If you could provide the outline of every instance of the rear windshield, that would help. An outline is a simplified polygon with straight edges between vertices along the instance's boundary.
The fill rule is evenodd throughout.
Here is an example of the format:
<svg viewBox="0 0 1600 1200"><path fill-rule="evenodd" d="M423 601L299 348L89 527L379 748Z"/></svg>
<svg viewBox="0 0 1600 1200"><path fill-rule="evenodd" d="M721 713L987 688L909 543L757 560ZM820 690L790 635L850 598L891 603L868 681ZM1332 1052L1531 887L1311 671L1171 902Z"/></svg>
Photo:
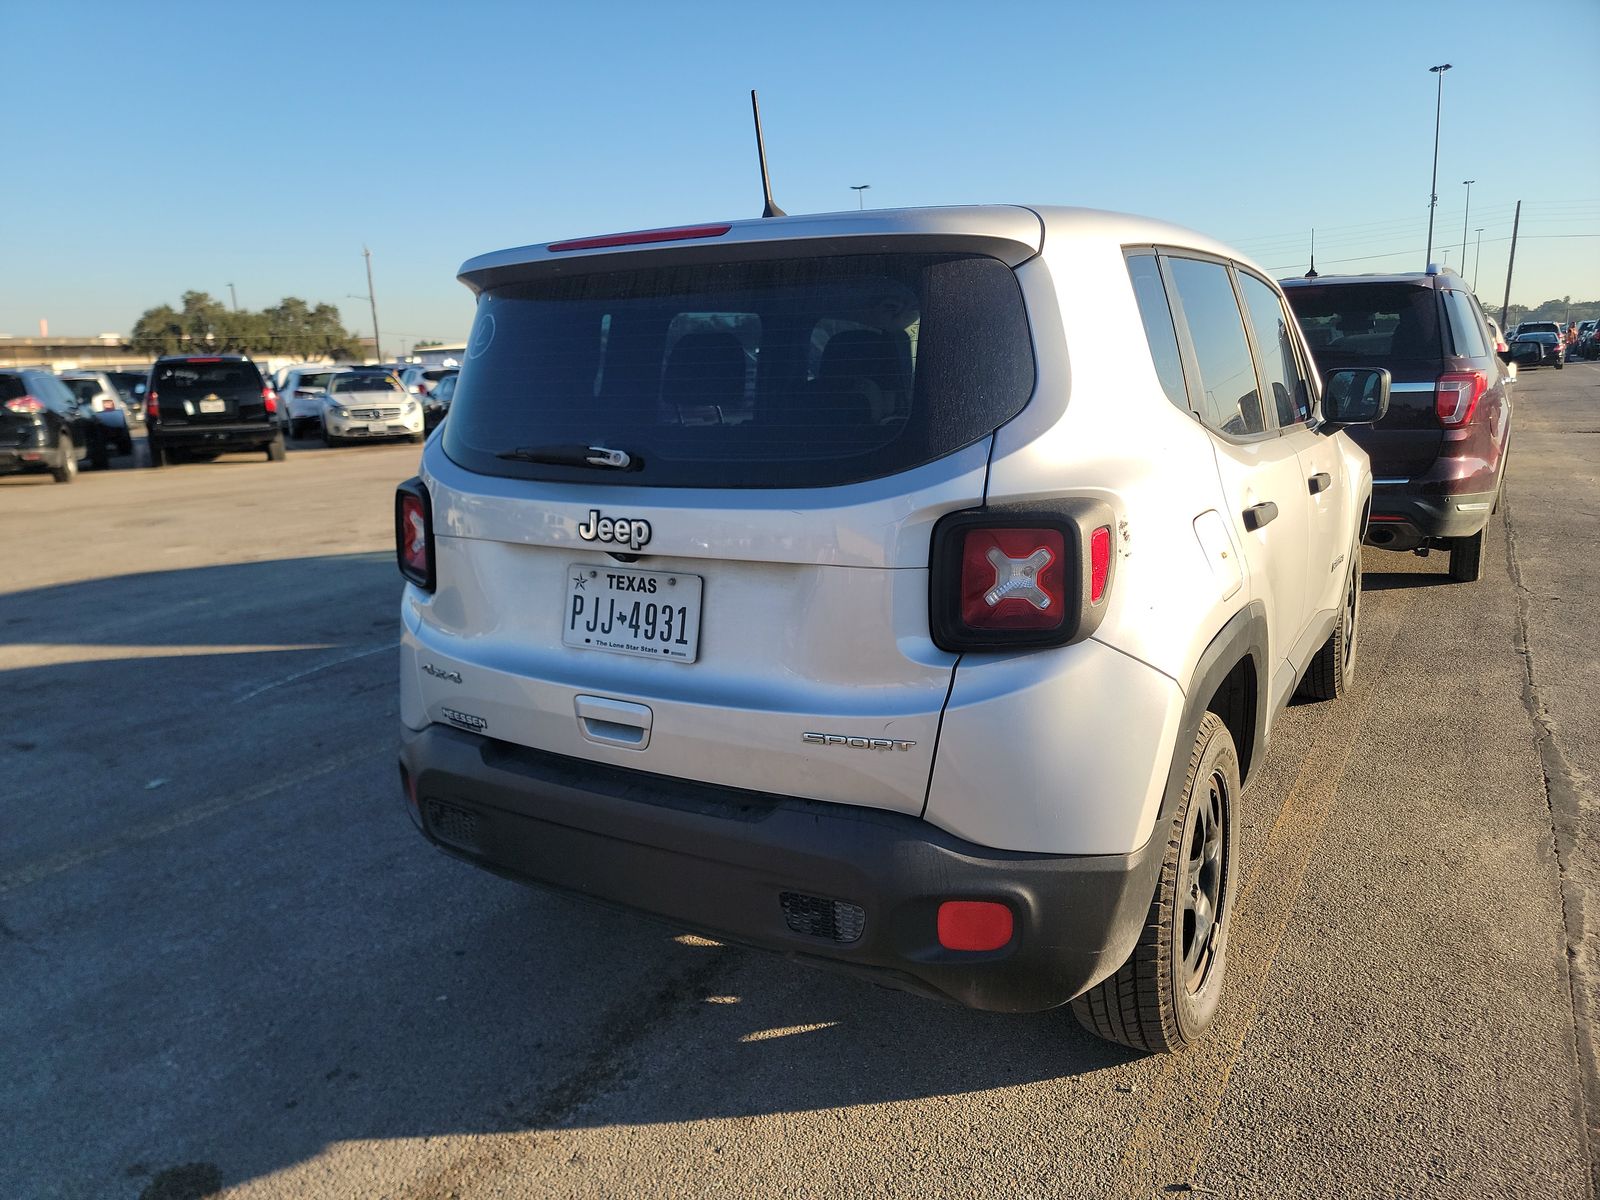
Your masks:
<svg viewBox="0 0 1600 1200"><path fill-rule="evenodd" d="M1361 365L1378 366L1395 359L1439 359L1443 354L1435 293L1433 288L1400 284L1353 284L1285 288L1286 295L1320 367Z"/></svg>
<svg viewBox="0 0 1600 1200"><path fill-rule="evenodd" d="M20 376L15 374L0 372L0 403L23 396L27 394L27 388Z"/></svg>
<svg viewBox="0 0 1600 1200"><path fill-rule="evenodd" d="M402 387L391 375L367 374L342 375L333 377L328 389L333 393L403 391Z"/></svg>
<svg viewBox="0 0 1600 1200"><path fill-rule="evenodd" d="M988 257L947 254L876 254L672 267L574 275L500 287L481 298L443 441L450 458L476 472L528 478L672 487L781 487L838 485L908 470L979 440L1024 408L1035 382L1031 342L1019 285L1008 266ZM614 471L507 459L503 454L575 447L600 446L626 452L638 469Z"/></svg>
<svg viewBox="0 0 1600 1200"><path fill-rule="evenodd" d="M248 397L259 400L263 385L260 374L253 363L235 360L214 362L194 361L161 362L154 369L153 390L166 400L179 399L188 396Z"/></svg>

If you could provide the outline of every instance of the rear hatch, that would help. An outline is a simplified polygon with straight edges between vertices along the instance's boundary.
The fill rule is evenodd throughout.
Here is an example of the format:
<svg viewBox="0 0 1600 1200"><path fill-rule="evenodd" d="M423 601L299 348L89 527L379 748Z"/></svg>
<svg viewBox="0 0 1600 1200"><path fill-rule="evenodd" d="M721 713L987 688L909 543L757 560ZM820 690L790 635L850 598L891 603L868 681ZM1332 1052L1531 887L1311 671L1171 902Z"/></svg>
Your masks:
<svg viewBox="0 0 1600 1200"><path fill-rule="evenodd" d="M24 402L23 398L29 395L27 384L19 374L0 371L0 446L9 449L32 447L36 444L36 428L38 424L34 412L14 410L7 405L13 401L19 402L19 408Z"/></svg>
<svg viewBox="0 0 1600 1200"><path fill-rule="evenodd" d="M153 370L151 388L159 405L159 422L162 427L194 427L268 423L262 379L255 365L247 360L222 358L194 358L159 362Z"/></svg>
<svg viewBox="0 0 1600 1200"><path fill-rule="evenodd" d="M1348 367L1387 368L1393 378L1389 413L1374 427L1351 427L1347 433L1369 453L1375 478L1406 479L1425 473L1437 458L1444 437L1434 401L1437 377L1447 369L1438 294L1428 283L1364 282L1306 285L1287 282L1284 290L1310 345L1320 370L1326 371Z"/></svg>
<svg viewBox="0 0 1600 1200"><path fill-rule="evenodd" d="M991 433L1026 405L1035 381L1029 326L1013 266L1036 251L1040 226L1031 212L1003 210L1008 242L975 249L971 238L797 242L747 241L679 254L654 250L562 260L552 255L463 277L483 291L449 420L424 459L434 505L439 591L415 610L420 688L430 717L545 750L716 784L920 813L955 659L928 638L928 558L931 527L941 514L982 501Z"/></svg>

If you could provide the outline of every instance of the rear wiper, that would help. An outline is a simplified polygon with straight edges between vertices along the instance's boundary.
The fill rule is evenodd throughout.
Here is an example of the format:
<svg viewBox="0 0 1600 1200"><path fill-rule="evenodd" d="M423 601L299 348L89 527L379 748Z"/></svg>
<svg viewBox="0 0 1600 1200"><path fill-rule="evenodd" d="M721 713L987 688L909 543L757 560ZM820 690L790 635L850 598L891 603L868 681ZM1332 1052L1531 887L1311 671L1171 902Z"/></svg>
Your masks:
<svg viewBox="0 0 1600 1200"><path fill-rule="evenodd" d="M498 458L532 463L620 470L636 470L642 468L643 460L624 451L597 446L560 445L541 447L520 447L497 454Z"/></svg>

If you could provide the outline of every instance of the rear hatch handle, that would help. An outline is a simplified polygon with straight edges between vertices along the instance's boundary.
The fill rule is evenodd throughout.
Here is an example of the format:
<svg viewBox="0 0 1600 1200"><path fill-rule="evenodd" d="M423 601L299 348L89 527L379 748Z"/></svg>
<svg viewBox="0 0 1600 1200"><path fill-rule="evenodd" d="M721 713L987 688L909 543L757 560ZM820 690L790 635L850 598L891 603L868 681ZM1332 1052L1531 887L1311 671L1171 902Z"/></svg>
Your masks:
<svg viewBox="0 0 1600 1200"><path fill-rule="evenodd" d="M653 718L652 710L646 705L590 695L575 696L575 709L581 734L586 740L599 744L633 750L643 750L648 746Z"/></svg>

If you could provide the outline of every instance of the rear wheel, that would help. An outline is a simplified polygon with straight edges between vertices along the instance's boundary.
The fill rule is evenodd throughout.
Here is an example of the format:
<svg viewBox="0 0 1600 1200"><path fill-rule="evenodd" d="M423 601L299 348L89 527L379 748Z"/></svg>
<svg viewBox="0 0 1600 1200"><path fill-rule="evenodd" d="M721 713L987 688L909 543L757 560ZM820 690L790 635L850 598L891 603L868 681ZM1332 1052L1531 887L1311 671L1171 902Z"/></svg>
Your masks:
<svg viewBox="0 0 1600 1200"><path fill-rule="evenodd" d="M1235 884L1233 856L1234 801L1240 787L1237 753L1227 727L1215 713L1206 713L1192 748L1181 805L1170 829L1159 880L1140 938L1127 962L1110 977L1071 1003L1076 1018L1089 1030L1109 1040L1151 1052L1182 1049L1197 1040L1212 1023L1220 1001Z"/></svg>
<svg viewBox="0 0 1600 1200"><path fill-rule="evenodd" d="M1355 653L1358 639L1362 583L1360 549L1358 544L1353 549L1338 621L1333 632L1314 657L1300 683L1298 694L1308 699L1321 700L1335 700L1349 690L1354 680Z"/></svg>
<svg viewBox="0 0 1600 1200"><path fill-rule="evenodd" d="M273 439L265 448L267 460L271 462L281 462L285 460L286 454L284 440L281 434Z"/></svg>
<svg viewBox="0 0 1600 1200"><path fill-rule="evenodd" d="M62 452L63 457L61 466L51 469L51 475L56 483L71 483L78 475L78 462L77 449L69 433L63 430L58 438L58 450Z"/></svg>
<svg viewBox="0 0 1600 1200"><path fill-rule="evenodd" d="M1452 581L1461 583L1478 581L1482 576L1482 555L1486 529L1468 537L1452 539L1449 560L1449 576Z"/></svg>

